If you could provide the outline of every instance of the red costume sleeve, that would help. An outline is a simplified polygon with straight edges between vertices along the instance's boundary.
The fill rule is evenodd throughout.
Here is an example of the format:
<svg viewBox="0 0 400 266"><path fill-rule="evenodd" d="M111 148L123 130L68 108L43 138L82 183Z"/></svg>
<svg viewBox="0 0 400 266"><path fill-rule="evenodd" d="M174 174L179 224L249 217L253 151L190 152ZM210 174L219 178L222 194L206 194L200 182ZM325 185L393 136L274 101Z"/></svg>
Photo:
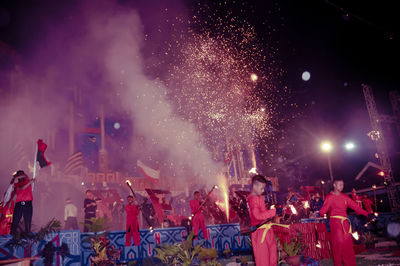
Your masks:
<svg viewBox="0 0 400 266"><path fill-rule="evenodd" d="M320 216L324 216L329 211L331 207L331 199L330 195L328 195L325 200L323 205L319 212Z"/></svg>
<svg viewBox="0 0 400 266"><path fill-rule="evenodd" d="M356 213L360 215L360 214L366 216L368 216L368 212L363 209L355 202L349 197L347 196L348 197L347 206L355 211L356 211Z"/></svg>
<svg viewBox="0 0 400 266"><path fill-rule="evenodd" d="M200 210L198 210L200 206L200 204L198 200L191 200L190 203L191 213L194 214L196 212L200 212L202 209L202 206Z"/></svg>
<svg viewBox="0 0 400 266"><path fill-rule="evenodd" d="M249 196L248 198L248 202L251 214L251 219L255 218L256 219L260 222L269 218L273 217L276 213L276 209L267 210L265 203L262 197L261 198L256 196Z"/></svg>

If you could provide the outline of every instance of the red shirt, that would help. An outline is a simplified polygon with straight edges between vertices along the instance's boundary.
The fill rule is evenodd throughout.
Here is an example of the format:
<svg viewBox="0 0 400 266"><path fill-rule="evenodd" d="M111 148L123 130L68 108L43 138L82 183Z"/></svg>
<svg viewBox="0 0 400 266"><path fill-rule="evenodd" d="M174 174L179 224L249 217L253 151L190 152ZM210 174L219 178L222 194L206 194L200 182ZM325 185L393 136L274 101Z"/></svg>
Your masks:
<svg viewBox="0 0 400 266"><path fill-rule="evenodd" d="M346 194L340 193L340 195L336 195L332 193L330 193L325 199L324 203L322 207L318 213L322 216L328 212L330 216L340 216L347 217L347 209L348 207L354 210L358 214L368 216L368 213L363 209L355 202L348 196Z"/></svg>
<svg viewBox="0 0 400 266"><path fill-rule="evenodd" d="M194 199L190 201L190 203L191 213L194 214L196 212L200 214L203 209L203 208L202 206L199 210L200 205L201 205L199 200L196 200Z"/></svg>
<svg viewBox="0 0 400 266"><path fill-rule="evenodd" d="M128 204L125 209L127 214L127 223L130 223L134 221L137 221L138 216L139 212L139 210L136 205L132 205Z"/></svg>
<svg viewBox="0 0 400 266"><path fill-rule="evenodd" d="M366 209L368 213L372 213L373 212L372 207L372 205L374 205L372 201L368 198L363 198L362 201L363 204L365 209Z"/></svg>
<svg viewBox="0 0 400 266"><path fill-rule="evenodd" d="M257 225L262 222L269 218L270 218L276 215L276 209L267 210L266 205L265 206L264 196L255 196L251 194L249 194L248 198L247 196L247 201L249 209L250 217L252 226Z"/></svg>
<svg viewBox="0 0 400 266"><path fill-rule="evenodd" d="M29 179L25 179L24 181L16 183L14 185L17 194L16 203L23 201L31 201L33 200L32 189L32 185L30 184L24 189L20 189L29 183L30 181Z"/></svg>

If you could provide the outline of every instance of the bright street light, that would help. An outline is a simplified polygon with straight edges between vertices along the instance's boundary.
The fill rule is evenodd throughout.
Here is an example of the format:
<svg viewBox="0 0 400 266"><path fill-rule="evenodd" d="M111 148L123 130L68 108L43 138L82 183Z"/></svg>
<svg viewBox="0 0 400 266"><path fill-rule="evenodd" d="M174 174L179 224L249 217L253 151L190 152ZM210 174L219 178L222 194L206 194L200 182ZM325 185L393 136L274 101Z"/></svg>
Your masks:
<svg viewBox="0 0 400 266"><path fill-rule="evenodd" d="M326 152L330 152L333 148L332 144L330 142L326 141L325 141L323 142L322 142L320 146L322 150L322 151Z"/></svg>
<svg viewBox="0 0 400 266"><path fill-rule="evenodd" d="M328 163L330 176L331 182L333 182L333 174L330 155L331 150L332 152L333 146L330 141L323 141L320 146L321 150L327 154Z"/></svg>
<svg viewBox="0 0 400 266"><path fill-rule="evenodd" d="M345 145L345 149L349 151L354 149L355 148L355 144L352 142L347 142Z"/></svg>

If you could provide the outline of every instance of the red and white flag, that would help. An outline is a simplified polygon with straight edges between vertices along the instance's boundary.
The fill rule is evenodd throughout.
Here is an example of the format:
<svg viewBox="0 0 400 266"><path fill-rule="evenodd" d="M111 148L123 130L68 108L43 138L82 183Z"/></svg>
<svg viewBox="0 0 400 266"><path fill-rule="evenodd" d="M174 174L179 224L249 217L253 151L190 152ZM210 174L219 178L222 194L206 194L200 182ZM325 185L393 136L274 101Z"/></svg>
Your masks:
<svg viewBox="0 0 400 266"><path fill-rule="evenodd" d="M137 160L137 165L139 169L145 177L149 178L154 181L158 181L160 176L160 171L158 170L156 170L146 165L142 162L139 160Z"/></svg>

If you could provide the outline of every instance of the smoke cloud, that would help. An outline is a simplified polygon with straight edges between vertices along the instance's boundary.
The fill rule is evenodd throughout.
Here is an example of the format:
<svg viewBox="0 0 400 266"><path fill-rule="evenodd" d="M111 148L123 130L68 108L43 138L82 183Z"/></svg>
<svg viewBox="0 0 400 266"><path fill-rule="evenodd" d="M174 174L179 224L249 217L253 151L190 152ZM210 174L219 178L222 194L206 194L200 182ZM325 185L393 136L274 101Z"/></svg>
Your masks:
<svg viewBox="0 0 400 266"><path fill-rule="evenodd" d="M10 151L9 156L3 154L0 166L0 170L3 176L11 178L11 173L18 168L28 171L26 161L33 161L35 139L42 138L49 144L47 155L56 166L62 166L68 155L68 128L70 104L73 100L80 103L76 110L75 128L83 127L99 115L100 105L104 106L106 115L115 116L122 113L132 122L133 128L130 145L130 158L113 158L128 161L143 157L150 158L153 162L152 166L161 168L168 175L184 178L199 177L203 182L214 178L223 167L213 160L210 152L203 143L202 138L196 127L176 114L172 105L167 99L167 88L160 83L145 75L143 68L145 61L152 58L143 58L143 53L146 49L144 28L138 10L144 14L150 14L149 4L140 3L134 7L109 1L86 1L82 3L74 2L58 6L51 4L25 18L25 26L33 20L39 20L34 24L39 28L33 29L25 47L18 47L21 51L21 61L15 62L14 66L3 70L3 74L10 78L10 84L3 84L0 112L1 127L0 132L1 141L0 148L4 151ZM24 158L23 163L15 162L14 150L17 144L23 147ZM1 189L5 190L10 179L4 178L1 182ZM185 9L177 2L173 2L178 10ZM161 45L163 40L158 39L159 43L152 42L152 46ZM146 24L152 22L147 18ZM51 7L55 10L52 14ZM163 18L153 18L159 20Z"/></svg>

